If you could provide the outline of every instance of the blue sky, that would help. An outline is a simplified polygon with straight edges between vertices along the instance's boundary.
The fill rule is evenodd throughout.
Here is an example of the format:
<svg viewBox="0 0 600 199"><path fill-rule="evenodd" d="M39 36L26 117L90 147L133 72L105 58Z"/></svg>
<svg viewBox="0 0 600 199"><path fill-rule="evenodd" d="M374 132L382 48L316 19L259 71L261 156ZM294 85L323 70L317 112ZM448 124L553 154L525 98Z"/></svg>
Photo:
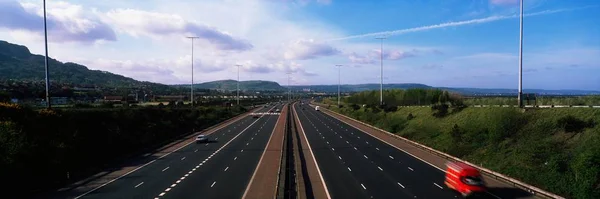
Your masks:
<svg viewBox="0 0 600 199"><path fill-rule="evenodd" d="M383 44L384 83L420 83L436 86L492 88L518 88L518 49L519 39L518 0L379 0L375 1L343 0L217 0L189 1L182 0L110 1L83 0L73 1L60 1L48 0L50 55L60 60L81 63L92 69L108 71L141 80L170 84L187 83L191 80L191 42L185 36L199 36L194 45L194 82L236 78L236 64L241 64L240 80L262 79L287 84L287 73L291 72L291 84L337 84L337 64L342 64L342 84L379 83L380 44L376 37L387 36ZM600 2L593 0L526 0L525 5L524 54L524 88L600 90ZM40 0L0 0L0 39L28 46L33 53L43 54Z"/></svg>

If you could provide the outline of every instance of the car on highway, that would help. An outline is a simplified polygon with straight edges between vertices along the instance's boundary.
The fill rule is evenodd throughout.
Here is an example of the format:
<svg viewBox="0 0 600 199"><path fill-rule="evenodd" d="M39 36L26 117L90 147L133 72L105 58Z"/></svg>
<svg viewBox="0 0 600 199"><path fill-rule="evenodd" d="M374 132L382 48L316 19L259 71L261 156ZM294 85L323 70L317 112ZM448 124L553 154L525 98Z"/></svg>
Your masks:
<svg viewBox="0 0 600 199"><path fill-rule="evenodd" d="M275 112L280 112L280 109L276 109Z"/></svg>
<svg viewBox="0 0 600 199"><path fill-rule="evenodd" d="M318 111L320 111L320 107L319 106L315 106L315 110Z"/></svg>
<svg viewBox="0 0 600 199"><path fill-rule="evenodd" d="M486 187L485 183L482 178L480 172L475 168L467 164L460 162L449 162L445 165L447 166L445 178L444 182L447 187L458 192L464 196L476 195L486 191Z"/></svg>
<svg viewBox="0 0 600 199"><path fill-rule="evenodd" d="M208 142L208 137L205 135L198 135L196 138L196 143L201 143Z"/></svg>

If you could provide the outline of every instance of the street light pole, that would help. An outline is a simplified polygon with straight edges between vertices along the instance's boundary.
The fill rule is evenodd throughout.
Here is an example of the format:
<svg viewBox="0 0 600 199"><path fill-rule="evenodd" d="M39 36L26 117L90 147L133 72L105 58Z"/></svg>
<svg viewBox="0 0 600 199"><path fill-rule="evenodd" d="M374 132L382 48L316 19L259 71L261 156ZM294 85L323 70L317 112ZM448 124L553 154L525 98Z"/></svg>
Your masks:
<svg viewBox="0 0 600 199"><path fill-rule="evenodd" d="M193 90L194 82L194 57L193 59L194 53L194 39L196 39L200 37L192 36L188 36L187 38L191 39L192 43L191 52L191 67L192 74L191 85L190 90L191 88L191 99L190 97L191 103L191 107L193 110L194 104L194 88Z"/></svg>
<svg viewBox="0 0 600 199"><path fill-rule="evenodd" d="M46 1L44 0L43 2L44 22L44 29L45 49L45 72L46 100L46 106L49 110L51 108L50 95L49 89L50 87L49 75L48 60L48 51L47 32L46 13Z"/></svg>
<svg viewBox="0 0 600 199"><path fill-rule="evenodd" d="M239 91L239 85L240 81L239 78L239 74L240 66L243 66L238 64L236 65L237 67L237 105L239 105L239 98L240 100Z"/></svg>
<svg viewBox="0 0 600 199"><path fill-rule="evenodd" d="M288 75L288 84L287 82L288 86L288 103L290 102L291 96L289 95L291 95L290 80L290 76L292 73L293 72L289 72L285 73Z"/></svg>
<svg viewBox="0 0 600 199"><path fill-rule="evenodd" d="M336 65L338 68L338 97L337 104L339 108L340 105L340 93L341 77L341 66L343 65L338 65L340 64Z"/></svg>
<svg viewBox="0 0 600 199"><path fill-rule="evenodd" d="M383 40L387 39L384 37L379 37L375 39L379 39L381 41L380 50L380 105L383 105Z"/></svg>
<svg viewBox="0 0 600 199"><path fill-rule="evenodd" d="M522 60L523 46L523 1L525 0L520 0L520 32L519 55L519 82L518 99L518 103L519 107L523 107L522 92L522 64L523 58Z"/></svg>

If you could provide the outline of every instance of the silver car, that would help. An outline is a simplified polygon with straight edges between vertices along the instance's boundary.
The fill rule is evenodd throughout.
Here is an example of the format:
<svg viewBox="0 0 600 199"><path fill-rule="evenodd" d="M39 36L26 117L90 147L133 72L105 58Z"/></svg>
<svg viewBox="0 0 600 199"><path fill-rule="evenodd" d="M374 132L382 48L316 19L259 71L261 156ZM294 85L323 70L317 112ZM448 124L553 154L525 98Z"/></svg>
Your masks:
<svg viewBox="0 0 600 199"><path fill-rule="evenodd" d="M196 138L196 143L199 143L208 142L208 137L205 135L198 135Z"/></svg>

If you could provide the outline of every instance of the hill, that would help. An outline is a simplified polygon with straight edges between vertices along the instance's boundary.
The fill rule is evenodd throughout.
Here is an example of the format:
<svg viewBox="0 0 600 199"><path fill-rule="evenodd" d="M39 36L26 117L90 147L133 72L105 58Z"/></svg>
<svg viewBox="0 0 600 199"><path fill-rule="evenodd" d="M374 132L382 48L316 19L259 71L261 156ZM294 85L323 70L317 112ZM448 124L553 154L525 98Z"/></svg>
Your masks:
<svg viewBox="0 0 600 199"><path fill-rule="evenodd" d="M255 80L250 80L248 81L240 81L240 90L255 91L282 91L286 89L276 82L269 81ZM237 87L237 80L219 80L215 81L206 82L198 84L194 84L194 88L205 89L217 89L222 90L235 91ZM189 87L189 83L188 85L175 85L178 86Z"/></svg>
<svg viewBox="0 0 600 199"><path fill-rule="evenodd" d="M380 88L380 84L360 84L350 85L346 84L340 86L340 90L344 92L357 92L371 90L377 90ZM298 85L290 86L290 87L295 90L310 89L314 91L321 92L337 92L338 85ZM434 88L425 84L411 83L402 83L400 84L384 84L383 87L385 89L401 89L422 88Z"/></svg>
<svg viewBox="0 0 600 199"><path fill-rule="evenodd" d="M91 86L117 88L130 88L151 87L157 90L171 89L169 86L150 82L138 81L134 79L120 75L98 70L91 70L82 65L68 62L64 63L49 57L48 61L49 67L49 73L51 82L61 84L87 85ZM9 43L5 41L0 41L0 80L10 80L36 82L43 82L45 78L44 56L31 54L28 48L24 46Z"/></svg>

